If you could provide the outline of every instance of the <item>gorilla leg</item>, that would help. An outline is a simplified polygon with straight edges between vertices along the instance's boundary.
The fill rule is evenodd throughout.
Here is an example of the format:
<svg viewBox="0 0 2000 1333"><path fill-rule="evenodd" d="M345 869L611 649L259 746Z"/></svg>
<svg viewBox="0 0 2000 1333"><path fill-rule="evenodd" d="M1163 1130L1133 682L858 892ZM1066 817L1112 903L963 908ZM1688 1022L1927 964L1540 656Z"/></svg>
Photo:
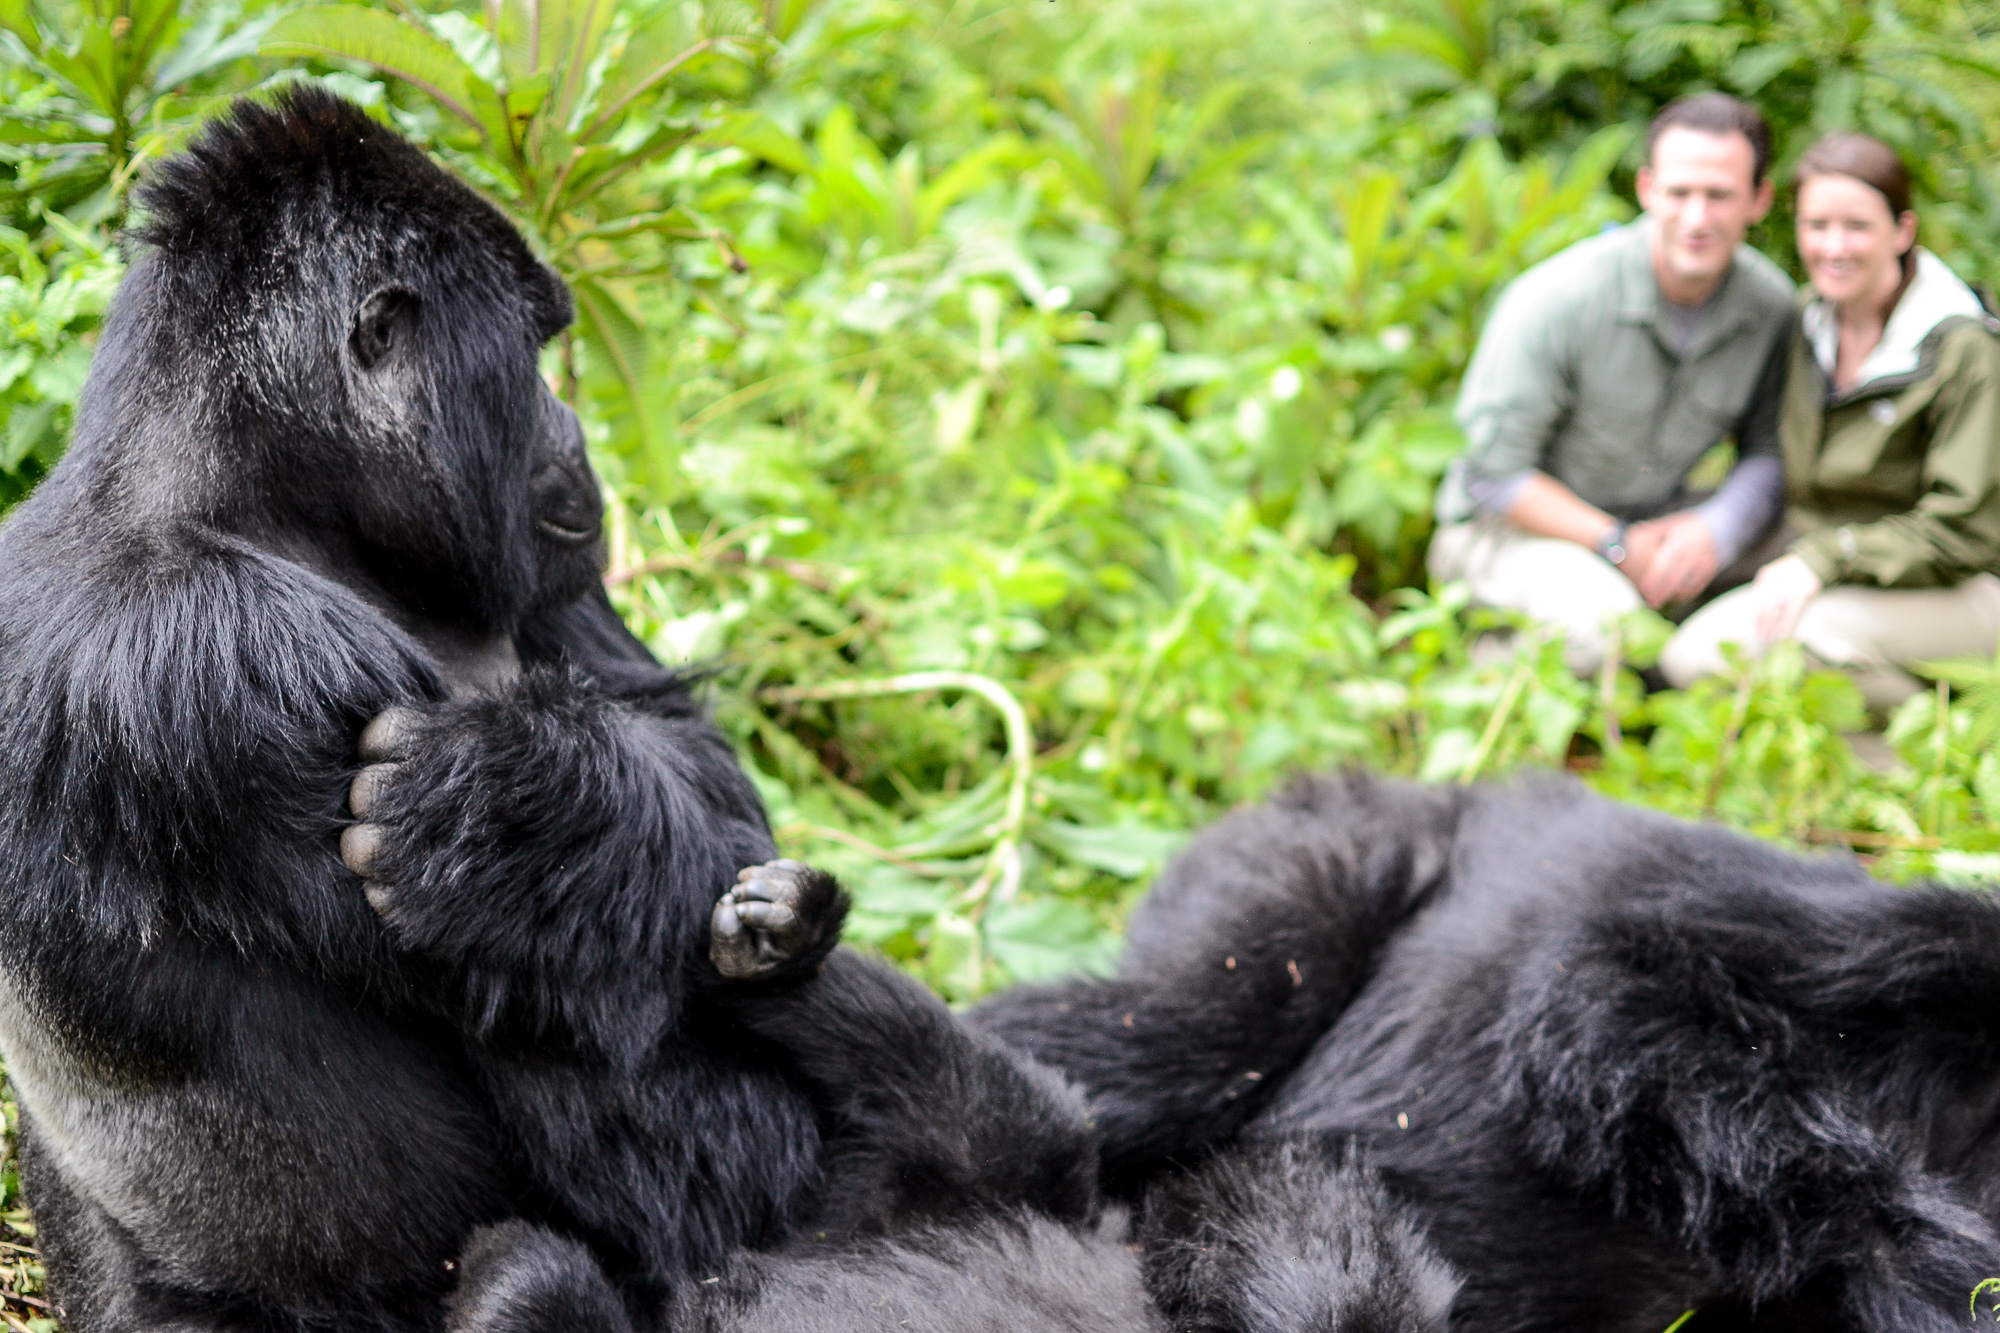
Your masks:
<svg viewBox="0 0 2000 1333"><path fill-rule="evenodd" d="M826 1126L827 1176L809 1230L840 1238L880 1233L913 1223L1022 1208L1063 1222L1082 1222L1096 1211L1096 1154L1078 1094L1060 1076L989 1037L966 1030L938 999L911 978L844 950L833 954L811 975L776 985L746 984L721 990L716 997L743 1025L779 1047L783 1064L808 1083ZM774 899L813 901L837 891L828 875L783 860L750 872L749 886ZM725 917L736 909L727 898L718 908L714 950L719 964L733 946ZM789 946L775 932L760 947L781 956Z"/></svg>
<svg viewBox="0 0 2000 1333"><path fill-rule="evenodd" d="M1202 835L1161 877L1133 917L1127 954L1118 977L1017 988L977 1008L969 1021L1078 1080L1089 1094L1107 1170L1115 1181L1128 1181L1162 1159L1224 1141L1262 1106L1265 1094L1313 1047L1370 974L1377 951L1392 931L1426 903L1443 876L1462 800L1460 793L1381 783L1352 775L1302 780L1269 804L1233 814Z"/></svg>
<svg viewBox="0 0 2000 1333"><path fill-rule="evenodd" d="M1147 1285L1175 1328L1237 1333L1268 1329L1393 1330L1397 1333L1444 1333L1459 1281L1371 1171L1317 1137L1302 1134L1225 1150L1194 1171L1166 1176L1149 1192L1139 1231Z"/></svg>

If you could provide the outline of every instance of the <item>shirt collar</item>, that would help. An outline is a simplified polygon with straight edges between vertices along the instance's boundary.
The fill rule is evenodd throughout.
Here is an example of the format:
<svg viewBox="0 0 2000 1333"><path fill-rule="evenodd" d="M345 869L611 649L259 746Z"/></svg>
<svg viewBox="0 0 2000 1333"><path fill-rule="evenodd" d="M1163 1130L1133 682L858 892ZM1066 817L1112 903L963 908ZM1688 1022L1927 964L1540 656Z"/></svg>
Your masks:
<svg viewBox="0 0 2000 1333"><path fill-rule="evenodd" d="M1984 312L1976 295L1937 256L1918 246L1915 274L1890 314L1880 341L1864 360L1854 383L1841 392L1849 396L1871 381L1908 374L1918 369L1923 341L1943 319L1963 315L1979 316ZM1839 340L1839 319L1832 302L1814 298L1802 313L1803 332L1830 385L1834 376Z"/></svg>

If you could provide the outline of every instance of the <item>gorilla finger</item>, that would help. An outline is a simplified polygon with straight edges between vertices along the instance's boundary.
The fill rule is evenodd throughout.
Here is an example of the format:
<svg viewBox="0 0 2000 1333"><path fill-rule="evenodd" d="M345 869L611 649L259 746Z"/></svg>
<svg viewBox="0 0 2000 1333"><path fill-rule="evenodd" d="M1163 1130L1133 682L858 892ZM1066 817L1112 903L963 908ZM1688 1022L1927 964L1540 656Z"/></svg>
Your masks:
<svg viewBox="0 0 2000 1333"><path fill-rule="evenodd" d="M417 710L403 706L394 706L379 713L363 730L358 745L359 757L368 762L392 761L403 758L423 717Z"/></svg>
<svg viewBox="0 0 2000 1333"><path fill-rule="evenodd" d="M754 901L741 904L735 910L746 926L781 938L797 932L801 925L797 914L786 904Z"/></svg>
<svg viewBox="0 0 2000 1333"><path fill-rule="evenodd" d="M392 781L400 766L393 763L371 764L361 769L350 786L348 803L351 813L358 818L366 819L378 803L387 784Z"/></svg>
<svg viewBox="0 0 2000 1333"><path fill-rule="evenodd" d="M715 939L734 941L742 935L744 927L736 906L726 899L714 909L711 920L711 934Z"/></svg>
<svg viewBox="0 0 2000 1333"><path fill-rule="evenodd" d="M384 829L380 824L363 823L350 826L341 832L340 851L342 861L352 873L365 879L374 877L384 843Z"/></svg>
<svg viewBox="0 0 2000 1333"><path fill-rule="evenodd" d="M388 886L377 883L370 883L364 887L364 894L371 908L380 916L386 919L390 916L394 905L394 893Z"/></svg>

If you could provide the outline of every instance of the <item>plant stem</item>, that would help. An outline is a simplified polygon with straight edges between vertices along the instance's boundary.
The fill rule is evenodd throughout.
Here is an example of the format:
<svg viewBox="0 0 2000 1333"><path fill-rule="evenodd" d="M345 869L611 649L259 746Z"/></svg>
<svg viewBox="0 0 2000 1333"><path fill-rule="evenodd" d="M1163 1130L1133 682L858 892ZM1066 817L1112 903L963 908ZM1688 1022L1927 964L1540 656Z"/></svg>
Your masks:
<svg viewBox="0 0 2000 1333"><path fill-rule="evenodd" d="M1010 691L991 677L961 671L935 671L904 674L875 680L841 681L818 686L777 687L758 691L758 698L777 703L849 699L957 688L977 695L1001 712L1007 734L1008 758L1014 769L1004 816L994 831L998 836L986 866L969 890L975 919L983 910L989 896L1002 903L1010 902L1018 890L1021 872L1020 843L1026 817L1033 762L1033 738L1025 712Z"/></svg>
<svg viewBox="0 0 2000 1333"><path fill-rule="evenodd" d="M1529 662L1525 654L1509 681L1474 751L1458 779L1461 785L1470 785L1476 778L1496 744L1506 721L1527 684L1531 674Z"/></svg>
<svg viewBox="0 0 2000 1333"><path fill-rule="evenodd" d="M1754 664L1745 662L1741 668L1730 720L1719 743L1703 806L1704 813L1713 813L1718 803L1724 784L1729 762L1749 709L1754 679Z"/></svg>

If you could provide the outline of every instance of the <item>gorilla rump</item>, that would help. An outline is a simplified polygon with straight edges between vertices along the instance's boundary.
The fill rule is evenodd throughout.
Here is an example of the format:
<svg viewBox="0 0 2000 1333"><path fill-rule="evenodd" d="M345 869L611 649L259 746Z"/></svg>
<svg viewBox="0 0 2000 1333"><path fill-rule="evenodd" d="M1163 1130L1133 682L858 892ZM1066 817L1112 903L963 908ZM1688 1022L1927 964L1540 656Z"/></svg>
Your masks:
<svg viewBox="0 0 2000 1333"><path fill-rule="evenodd" d="M1091 1094L1113 1178L1142 1182L1215 1141L1312 1138L1359 1145L1465 1283L1451 1314L1454 1328L1657 1332L1697 1305L1689 1329L1841 1327L1880 1333L1962 1326L1974 1285L2000 1274L2000 910L1989 894L1882 885L1849 859L1797 857L1725 831L1628 809L1553 780L1459 793L1347 779L1316 779L1214 826L1165 874L1135 914L1120 976L1013 992L974 1019L1075 1077Z"/></svg>
<svg viewBox="0 0 2000 1333"><path fill-rule="evenodd" d="M764 815L724 741L616 620L597 586L599 504L576 423L537 376L538 348L570 318L566 293L500 215L358 109L308 89L242 104L158 170L143 194L139 252L104 331L70 454L0 534L0 1037L23 1099L23 1167L56 1295L73 1330L437 1328L470 1237L459 1326L509 1328L514 1298L553 1293L570 1317L710 1318L686 1279L707 1272L730 1308L833 1288L965 1293L980 1265L1032 1259L1010 1319L1081 1291L1139 1329L1157 1317L1136 1291L1136 1256L1095 1225L1094 1148L1059 1081L960 1027L908 982L834 955L839 894L822 876L785 903L734 901L721 948L734 980L709 963L710 913L739 870L772 856ZM1368 1252L1412 1265L1390 1298L1434 1326L1451 1283L1365 1182L1352 1200L1279 1188L1250 1165L1214 1178L1233 1238L1265 1226L1370 1237ZM1267 1284L1164 1254L1175 1292L1229 1309ZM816 1261L766 1251L805 1224L896 1235ZM1339 1296L1350 1271L1333 1255L1318 1292ZM1329 1185L1354 1174L1329 1157Z"/></svg>

